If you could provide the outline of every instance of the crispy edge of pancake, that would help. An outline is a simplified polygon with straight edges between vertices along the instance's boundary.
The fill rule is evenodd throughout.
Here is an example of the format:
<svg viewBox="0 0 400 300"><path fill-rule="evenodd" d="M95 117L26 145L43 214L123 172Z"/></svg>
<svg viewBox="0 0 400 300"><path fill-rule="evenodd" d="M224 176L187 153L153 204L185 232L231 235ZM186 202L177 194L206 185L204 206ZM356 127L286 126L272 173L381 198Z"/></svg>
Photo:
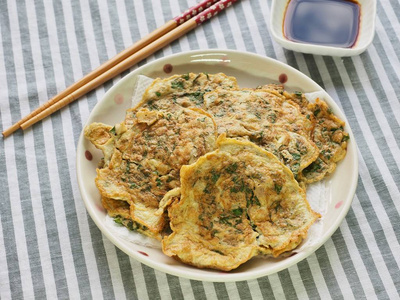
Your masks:
<svg viewBox="0 0 400 300"><path fill-rule="evenodd" d="M88 125L84 127L84 134L85 138L89 140L96 148L100 149L103 153L104 158L100 166L101 168L108 165L112 157L115 147L115 140L122 134L126 131L126 127L123 123L117 124L113 127L109 125L101 123L95 122Z"/></svg>
<svg viewBox="0 0 400 300"><path fill-rule="evenodd" d="M162 234L153 232L149 230L144 226L137 222L131 219L130 212L130 207L129 203L125 202L126 201L117 200L105 197L102 197L102 203L103 207L107 210L108 215L113 218L115 223L119 224L126 227L131 231L136 231L142 234L161 241L162 237Z"/></svg>
<svg viewBox="0 0 400 300"><path fill-rule="evenodd" d="M335 171L338 162L344 159L347 152L347 141L349 138L349 134L344 130L345 122L335 115L325 101L318 99L316 99L315 103L310 103L306 106L313 115L315 119L315 126L313 134L313 139L320 150L320 154L316 160L301 172L299 179L307 184L319 181L327 177ZM324 141L320 139L326 139Z"/></svg>
<svg viewBox="0 0 400 300"><path fill-rule="evenodd" d="M271 83L269 84L261 85L257 87L256 88L256 89L260 89L273 91L278 93L282 95L284 91L284 85L282 84Z"/></svg>
<svg viewBox="0 0 400 300"><path fill-rule="evenodd" d="M339 132L336 133L336 137L332 136L340 146L340 148L334 155L323 149L323 145L318 145L318 141L314 137L314 132L317 130L323 129L324 120L320 118L328 117L326 118L335 123L339 127L345 127L345 122L335 115L331 110L327 103L319 98L315 100L315 103L309 102L303 93L298 92L294 93L290 93L284 90L283 94L286 98L297 103L301 109L302 113L312 120L314 123L312 138L320 150L320 155L306 168L299 174L298 178L300 183L304 186L322 180L327 177L335 171L337 163L345 157L347 150L347 142L349 135L344 129L340 132L341 136L344 141L339 141Z"/></svg>
<svg viewBox="0 0 400 300"><path fill-rule="evenodd" d="M223 135L218 138L217 144L218 149L202 157L194 164L187 166L183 166L181 170L181 178L182 182L181 191L181 200L173 202L168 211L170 215L172 234L163 239L162 244L164 253L186 263L202 268L213 268L228 271L236 268L258 254L278 256L284 252L292 250L300 244L307 235L308 229L320 215L312 211L306 198L303 190L298 184L290 170L286 167L272 154L250 142L244 142L233 139L228 139ZM270 249L264 245L259 245L255 237L261 232L253 230L254 242L241 249L243 256L239 257L221 256L217 250L209 249L202 249L201 245L215 248L215 245L202 240L196 236L193 231L189 233L190 237L176 231L180 229L185 232L185 228L179 228L181 220L176 224L175 210L179 211L186 201L190 201L189 196L192 195L190 180L186 183L185 179L193 177L202 164L207 164L208 157L211 157L219 152L223 152L226 147L229 149L233 145L246 148L255 155L266 156L281 165L286 174L297 187L306 209L310 213L310 218L306 225L292 233L285 242L275 249ZM184 227L190 225L184 224Z"/></svg>

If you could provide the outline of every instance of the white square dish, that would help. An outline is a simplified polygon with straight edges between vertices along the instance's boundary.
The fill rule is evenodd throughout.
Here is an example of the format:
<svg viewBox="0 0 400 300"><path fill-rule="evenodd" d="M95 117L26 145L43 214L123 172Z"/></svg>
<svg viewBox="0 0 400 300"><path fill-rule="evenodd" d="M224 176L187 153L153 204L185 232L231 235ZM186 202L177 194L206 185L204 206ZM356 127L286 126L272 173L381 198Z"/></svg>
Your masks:
<svg viewBox="0 0 400 300"><path fill-rule="evenodd" d="M284 36L283 27L286 10L289 1L277 0L273 0L272 2L270 22L270 28L273 38L282 46L287 49L299 52L321 55L338 56L351 56L358 55L366 50L366 49L371 43L373 39L375 31L376 0L358 0L360 7L360 20L358 36L355 44L351 48L346 48L327 46L307 43L295 42L291 41Z"/></svg>

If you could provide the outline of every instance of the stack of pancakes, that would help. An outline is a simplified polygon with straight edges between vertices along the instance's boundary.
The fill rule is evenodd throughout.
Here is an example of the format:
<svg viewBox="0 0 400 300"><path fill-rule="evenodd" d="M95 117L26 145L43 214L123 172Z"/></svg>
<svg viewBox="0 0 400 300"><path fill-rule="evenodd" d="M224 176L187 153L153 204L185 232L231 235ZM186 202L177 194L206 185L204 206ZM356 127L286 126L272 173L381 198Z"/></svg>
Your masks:
<svg viewBox="0 0 400 300"><path fill-rule="evenodd" d="M103 151L104 157L97 170L96 184L102 196L103 205L117 222L131 229L162 241L163 253L195 266L231 270L257 255L279 256L297 247L307 235L308 229L320 215L311 210L304 193L308 184L321 180L334 171L337 162L345 157L348 137L344 129L344 122L335 116L325 102L318 99L312 104L300 93L289 93L283 90L283 86L271 84L251 89L239 88L235 78L221 74L191 73L155 80L146 91L140 103L127 111L125 121L113 127L98 123L89 124L85 129L85 135L95 146Z"/></svg>

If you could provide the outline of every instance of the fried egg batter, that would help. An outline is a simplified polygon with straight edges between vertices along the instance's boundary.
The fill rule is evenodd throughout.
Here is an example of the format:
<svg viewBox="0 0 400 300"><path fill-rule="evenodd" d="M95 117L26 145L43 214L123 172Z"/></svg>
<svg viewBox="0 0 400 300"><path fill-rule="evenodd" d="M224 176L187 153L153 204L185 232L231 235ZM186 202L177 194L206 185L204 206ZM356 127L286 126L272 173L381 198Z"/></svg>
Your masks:
<svg viewBox="0 0 400 300"><path fill-rule="evenodd" d="M270 84L251 89L239 87L235 78L223 74L189 73L155 80L145 92L140 103L127 111L125 121L112 127L101 123L93 123L85 127L84 136L103 152L104 157L98 165L96 183L102 197L102 203L108 213L118 223L130 229L162 241L164 253L192 265L202 268L212 268L229 271L236 268L254 256L264 255L276 257L297 247L306 236L308 229L320 215L311 210L305 195L306 184L321 180L334 171L337 163L345 156L349 135L344 129L344 122L334 115L326 103L318 99L311 104L302 93L287 93L282 85Z"/></svg>
<svg viewBox="0 0 400 300"><path fill-rule="evenodd" d="M168 209L172 234L163 238L162 244L164 253L194 266L202 268L213 268L228 271L234 269L254 256L267 254L277 256L296 247L306 237L308 229L320 215L310 209L305 193L294 178L293 173L278 160L275 156L250 142L231 139L220 136L217 142L218 149L201 157L195 164L181 167L181 192L180 199L174 202Z"/></svg>
<svg viewBox="0 0 400 300"><path fill-rule="evenodd" d="M216 128L213 119L206 113L199 109L188 109L180 107L175 112L164 111L153 112L143 108L137 112L132 126L121 134L114 137L114 149L109 163L103 168L97 169L96 185L103 197L129 202L130 208L130 215L133 220L144 226L154 233L161 232L165 226L165 215L154 215L158 209L160 201L167 191L179 186L179 172L182 165L189 164L195 161L204 154L213 150L216 137Z"/></svg>
<svg viewBox="0 0 400 300"><path fill-rule="evenodd" d="M300 109L296 103L289 101L275 90L257 89L225 90L217 89L217 90L206 94L204 104L207 111L214 116L216 122L218 127L218 133L226 133L228 137L236 137L248 139L260 146L276 155L296 175L311 164L319 156L319 150L310 137L313 129L313 123L301 113Z"/></svg>

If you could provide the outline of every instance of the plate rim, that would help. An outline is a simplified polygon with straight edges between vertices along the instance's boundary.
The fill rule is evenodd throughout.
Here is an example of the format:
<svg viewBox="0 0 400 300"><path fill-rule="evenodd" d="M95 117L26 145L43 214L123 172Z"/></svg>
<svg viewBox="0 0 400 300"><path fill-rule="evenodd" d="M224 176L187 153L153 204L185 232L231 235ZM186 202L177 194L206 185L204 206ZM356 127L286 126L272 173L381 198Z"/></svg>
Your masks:
<svg viewBox="0 0 400 300"><path fill-rule="evenodd" d="M147 63L133 70L122 78L112 86L94 106L82 128L82 131L78 140L76 155L76 173L80 194L85 206L85 208L96 225L105 236L117 247L129 256L142 263L156 270L184 278L209 282L232 282L245 280L249 280L273 274L292 266L309 256L319 249L333 234L337 230L347 214L350 208L354 198L358 181L358 150L356 142L348 121L344 113L326 91L313 80L303 73L289 65L272 58L254 53L236 50L224 49L207 49L203 50L197 50L185 51L162 57ZM189 58L194 55L207 54L212 53L226 53L236 55L252 56L253 58L263 60L263 62L276 64L290 70L301 77L305 77L328 96L329 105L333 105L336 112L340 112L341 119L346 122L346 130L348 131L353 148L352 153L354 156L352 168L356 176L346 197L343 201L344 205L340 213L335 221L316 244L309 250L298 253L290 258L288 263L277 266L273 266L266 271L262 270L253 270L249 274L241 273L224 273L211 272L208 274L187 274L169 265L158 263L144 255L130 250L125 244L120 241L118 236L113 235L112 232L103 225L97 216L90 208L90 200L86 196L82 182L81 162L85 158L79 153L84 153L83 143L84 139L83 131L94 112L98 110L102 101L119 88L121 84L135 76L143 75L143 70L149 69L153 66L162 65L163 62L181 57L184 58Z"/></svg>

